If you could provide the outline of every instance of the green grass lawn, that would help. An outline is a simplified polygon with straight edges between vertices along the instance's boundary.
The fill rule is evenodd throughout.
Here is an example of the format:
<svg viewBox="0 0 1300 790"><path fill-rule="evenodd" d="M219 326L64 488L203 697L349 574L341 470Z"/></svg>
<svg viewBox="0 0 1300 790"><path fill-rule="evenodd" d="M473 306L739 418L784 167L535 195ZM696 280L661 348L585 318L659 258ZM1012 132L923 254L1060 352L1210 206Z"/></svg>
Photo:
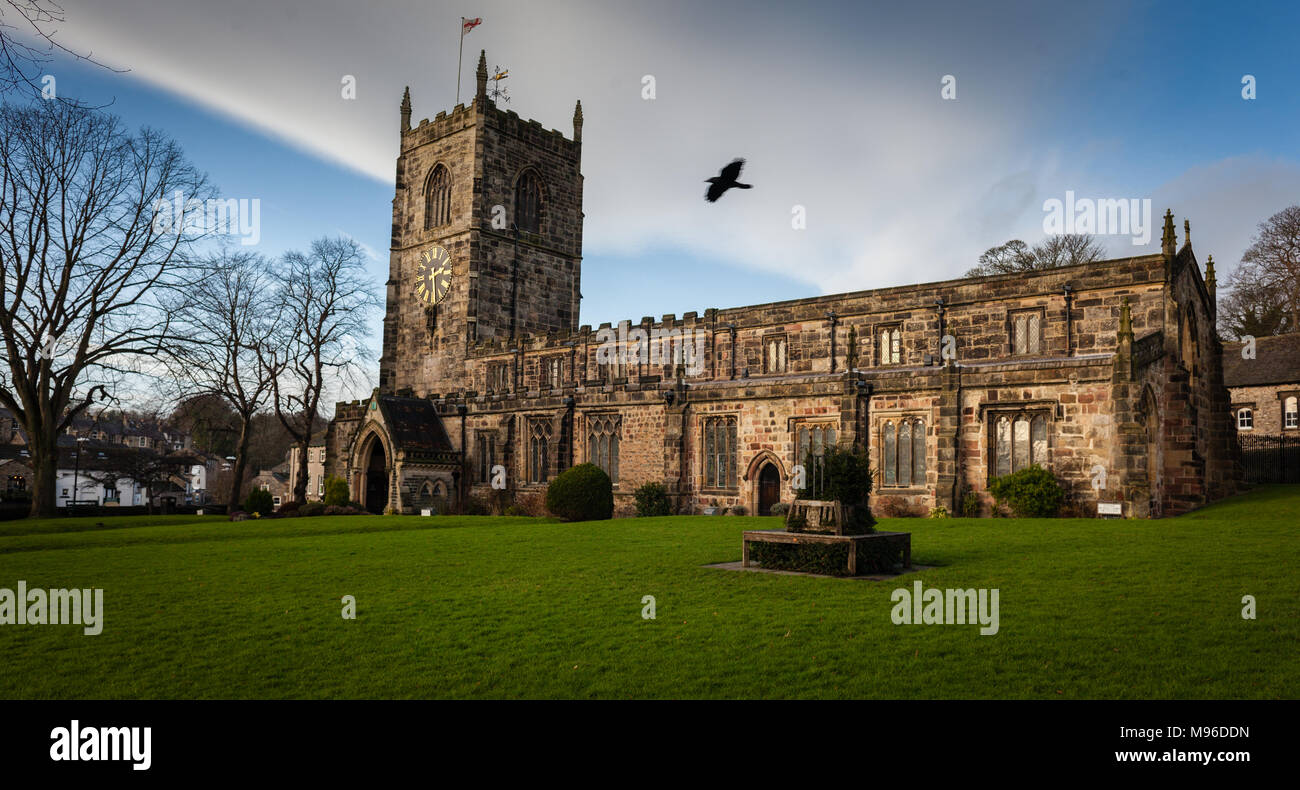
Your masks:
<svg viewBox="0 0 1300 790"><path fill-rule="evenodd" d="M87 637L78 626L0 626L0 698L501 698L781 697L970 698L1296 698L1300 692L1300 486L1265 488L1184 517L1160 521L1036 520L885 520L881 528L912 532L914 562L936 567L882 582L723 571L701 566L740 559L742 529L779 527L776 518L679 517L568 524L522 518L332 517L230 523L213 517L88 518L0 524L0 587L104 588L104 632ZM890 594L918 579L928 587L1000 589L1000 632L985 637L972 625L893 625ZM1243 620L1241 598L1248 593L1258 601L1258 620ZM657 597L657 620L641 619L643 595ZM342 595L357 597L357 620L342 619Z"/></svg>

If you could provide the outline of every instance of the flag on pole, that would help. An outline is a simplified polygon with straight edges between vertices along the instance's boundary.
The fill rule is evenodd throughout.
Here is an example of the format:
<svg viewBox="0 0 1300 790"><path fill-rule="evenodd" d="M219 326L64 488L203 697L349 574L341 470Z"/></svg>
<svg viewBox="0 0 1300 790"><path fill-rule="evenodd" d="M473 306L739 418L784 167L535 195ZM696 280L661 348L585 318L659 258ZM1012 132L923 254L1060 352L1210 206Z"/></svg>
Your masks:
<svg viewBox="0 0 1300 790"><path fill-rule="evenodd" d="M463 34L473 31L472 29L482 23L482 19L478 18L470 19L462 17L463 23Z"/></svg>

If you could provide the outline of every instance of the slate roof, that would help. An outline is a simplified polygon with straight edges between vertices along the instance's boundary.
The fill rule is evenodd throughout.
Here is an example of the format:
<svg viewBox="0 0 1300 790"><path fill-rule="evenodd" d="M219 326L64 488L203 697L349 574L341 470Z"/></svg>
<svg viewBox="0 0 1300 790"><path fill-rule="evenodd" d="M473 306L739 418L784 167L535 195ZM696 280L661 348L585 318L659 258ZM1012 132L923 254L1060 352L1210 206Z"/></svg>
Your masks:
<svg viewBox="0 0 1300 790"><path fill-rule="evenodd" d="M1241 354L1242 342L1223 343L1223 365L1225 386L1229 388L1278 384L1300 384L1300 333L1290 333L1282 335L1256 338L1256 359L1243 359Z"/></svg>
<svg viewBox="0 0 1300 790"><path fill-rule="evenodd" d="M398 448L416 454L450 452L454 451L444 426L432 402L427 399L379 395L379 404L390 438Z"/></svg>

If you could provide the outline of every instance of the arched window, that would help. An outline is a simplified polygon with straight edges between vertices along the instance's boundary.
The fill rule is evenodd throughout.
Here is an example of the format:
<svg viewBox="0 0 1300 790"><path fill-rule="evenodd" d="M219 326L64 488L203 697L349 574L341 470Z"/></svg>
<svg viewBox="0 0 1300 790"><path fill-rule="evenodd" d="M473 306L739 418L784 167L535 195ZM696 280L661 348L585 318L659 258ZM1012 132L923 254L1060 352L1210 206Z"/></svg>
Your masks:
<svg viewBox="0 0 1300 790"><path fill-rule="evenodd" d="M885 422L882 445L883 452L884 486L897 486L896 429L893 422Z"/></svg>
<svg viewBox="0 0 1300 790"><path fill-rule="evenodd" d="M1239 430L1253 430L1253 410L1250 408L1240 408L1237 413L1237 426Z"/></svg>
<svg viewBox="0 0 1300 790"><path fill-rule="evenodd" d="M1300 410L1298 410L1298 400L1296 396L1286 397L1284 402L1283 415L1283 424L1285 429L1295 429L1300 427Z"/></svg>
<svg viewBox="0 0 1300 790"><path fill-rule="evenodd" d="M443 165L439 164L432 171L426 184L425 201L425 229L429 229L450 223L451 197L451 180L449 170Z"/></svg>
<svg viewBox="0 0 1300 790"><path fill-rule="evenodd" d="M588 460L606 472L612 482L617 483L618 479L620 418L616 415L602 415L589 418Z"/></svg>
<svg viewBox="0 0 1300 790"><path fill-rule="evenodd" d="M542 195L540 182L533 170L527 170L519 177L515 187L515 224L521 232L540 233Z"/></svg>
<svg viewBox="0 0 1300 790"><path fill-rule="evenodd" d="M544 483L548 481L549 465L549 451L553 429L552 422L548 419L531 420L530 429L529 456L528 470L530 483Z"/></svg>
<svg viewBox="0 0 1300 790"><path fill-rule="evenodd" d="M926 485L926 428L924 420L919 418L904 418L897 422L889 421L883 425L881 445L883 476L883 486L918 487Z"/></svg>

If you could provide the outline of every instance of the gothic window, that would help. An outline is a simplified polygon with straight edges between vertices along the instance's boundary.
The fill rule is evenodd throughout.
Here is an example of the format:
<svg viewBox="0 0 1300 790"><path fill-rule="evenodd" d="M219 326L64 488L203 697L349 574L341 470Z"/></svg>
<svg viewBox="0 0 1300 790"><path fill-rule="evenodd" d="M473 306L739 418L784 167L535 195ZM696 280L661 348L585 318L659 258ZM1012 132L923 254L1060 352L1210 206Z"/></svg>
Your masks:
<svg viewBox="0 0 1300 790"><path fill-rule="evenodd" d="M1253 430L1253 409L1244 407L1238 410L1237 415L1237 426L1239 430Z"/></svg>
<svg viewBox="0 0 1300 790"><path fill-rule="evenodd" d="M1047 420L1044 414L1027 413L1029 414L999 415L994 420L991 436L991 451L990 468L993 477L1001 477L1032 465L1047 466Z"/></svg>
<svg viewBox="0 0 1300 790"><path fill-rule="evenodd" d="M883 468L883 485L889 487L896 486L900 487L923 486L926 481L926 429L924 420L919 418L903 418L897 421L891 420L884 422L881 433L881 464Z"/></svg>
<svg viewBox="0 0 1300 790"><path fill-rule="evenodd" d="M605 383L612 383L617 379L625 377L626 373L624 364L616 354L612 354L610 360L600 364L602 369L602 378Z"/></svg>
<svg viewBox="0 0 1300 790"><path fill-rule="evenodd" d="M704 422L704 452L705 486L712 488L737 488L736 454L737 442L737 421L735 417L708 418Z"/></svg>
<svg viewBox="0 0 1300 790"><path fill-rule="evenodd" d="M542 360L542 389L556 389L561 386L562 378L562 357L557 355Z"/></svg>
<svg viewBox="0 0 1300 790"><path fill-rule="evenodd" d="M496 464L495 443L495 434L487 432L477 434L477 447L476 447L478 482L483 483L491 483L491 469Z"/></svg>
<svg viewBox="0 0 1300 790"><path fill-rule="evenodd" d="M540 182L534 171L528 169L519 177L515 187L515 224L521 232L540 233L541 201L541 189Z"/></svg>
<svg viewBox="0 0 1300 790"><path fill-rule="evenodd" d="M1042 315L1039 310L1016 313L1011 316L1011 346L1013 355L1036 355L1041 353L1042 337Z"/></svg>
<svg viewBox="0 0 1300 790"><path fill-rule="evenodd" d="M430 229L450 223L451 197L451 179L448 169L443 165L439 164L432 171L426 184L425 201L425 230Z"/></svg>
<svg viewBox="0 0 1300 790"><path fill-rule="evenodd" d="M897 326L882 327L878 333L878 364L882 365L901 364L902 360L901 349L901 327Z"/></svg>
<svg viewBox="0 0 1300 790"><path fill-rule="evenodd" d="M1298 410L1298 400L1296 396L1286 397L1284 402L1283 415L1283 425L1285 429L1295 429L1300 427L1300 410Z"/></svg>
<svg viewBox="0 0 1300 790"><path fill-rule="evenodd" d="M766 338L764 342L764 372L770 374L778 374L787 372L787 340L785 335Z"/></svg>
<svg viewBox="0 0 1300 790"><path fill-rule="evenodd" d="M617 415L600 415L588 417L588 461L604 470L612 482L617 483L618 479L620 419Z"/></svg>
<svg viewBox="0 0 1300 790"><path fill-rule="evenodd" d="M553 427L552 422L548 419L537 419L530 421L529 438L528 479L530 483L546 483L548 478L550 450Z"/></svg>
<svg viewBox="0 0 1300 790"><path fill-rule="evenodd" d="M504 393L510 391L510 363L506 362L490 363L488 370L488 380L487 387L489 391L497 393Z"/></svg>
<svg viewBox="0 0 1300 790"><path fill-rule="evenodd" d="M836 430L832 424L803 424L798 427L796 434L797 445L795 463L805 465L805 490L817 492L821 491L824 480L821 460L827 450L836 446Z"/></svg>

